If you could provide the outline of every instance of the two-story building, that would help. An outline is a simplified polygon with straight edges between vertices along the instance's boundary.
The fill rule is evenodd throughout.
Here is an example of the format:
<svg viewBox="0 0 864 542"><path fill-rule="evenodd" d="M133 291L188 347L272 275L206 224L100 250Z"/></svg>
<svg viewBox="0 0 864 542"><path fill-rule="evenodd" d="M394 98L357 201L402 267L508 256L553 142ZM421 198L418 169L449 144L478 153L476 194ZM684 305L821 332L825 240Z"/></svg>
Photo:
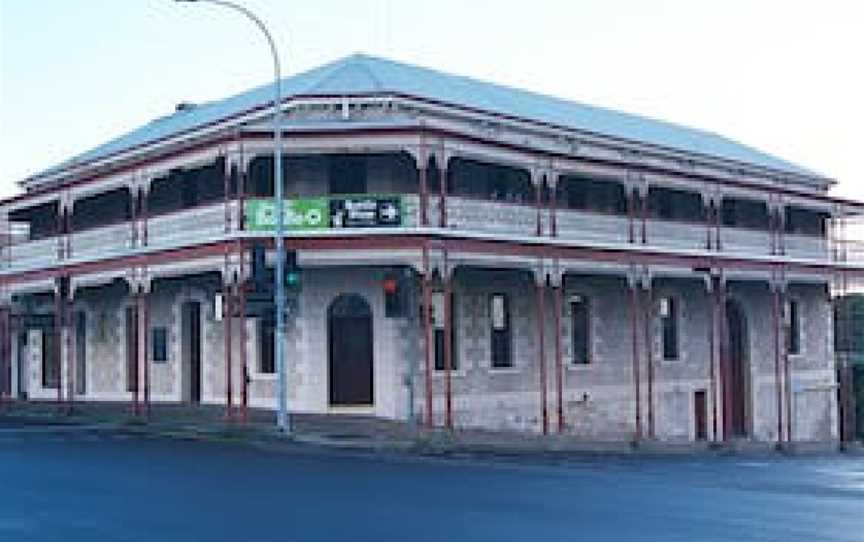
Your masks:
<svg viewBox="0 0 864 542"><path fill-rule="evenodd" d="M831 241L836 221L864 212L864 204L830 197L831 179L711 133L363 55L355 55L284 80L282 143L288 250L296 254L301 280L291 290L286 338L289 407L298 412L356 412L441 426L570 433L587 439L732 440L835 440L839 431L830 294L838 279L864 276L864 263L844 258ZM260 306L260 284L273 280L274 240L272 88L268 85L218 102L179 105L173 113L21 182L21 193L0 203L0 354L3 394L32 401L123 401L144 409L153 402L224 404L230 416L242 417L248 408L276 408L273 309Z"/></svg>

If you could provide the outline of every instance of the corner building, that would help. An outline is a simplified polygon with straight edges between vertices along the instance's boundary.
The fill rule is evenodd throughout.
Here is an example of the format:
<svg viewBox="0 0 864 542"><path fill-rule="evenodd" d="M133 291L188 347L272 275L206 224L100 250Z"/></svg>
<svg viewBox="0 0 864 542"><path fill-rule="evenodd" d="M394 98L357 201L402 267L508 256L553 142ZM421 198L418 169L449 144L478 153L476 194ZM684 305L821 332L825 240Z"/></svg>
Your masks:
<svg viewBox="0 0 864 542"><path fill-rule="evenodd" d="M592 440L831 441L839 437L831 300L837 280L864 275L864 262L856 262L838 248L836 223L864 211L864 204L829 197L832 180L717 135L381 59L357 54L284 80L283 130L287 249L296 256L298 284L289 287L286 347L289 405L293 412L353 412L444 426L571 434ZM22 193L0 203L0 334L3 396L26 401L118 401L143 409L152 403L222 404L233 415L276 407L273 307L264 287L272 282L274 264L271 87L265 86L220 102L179 105L173 113L21 182Z"/></svg>

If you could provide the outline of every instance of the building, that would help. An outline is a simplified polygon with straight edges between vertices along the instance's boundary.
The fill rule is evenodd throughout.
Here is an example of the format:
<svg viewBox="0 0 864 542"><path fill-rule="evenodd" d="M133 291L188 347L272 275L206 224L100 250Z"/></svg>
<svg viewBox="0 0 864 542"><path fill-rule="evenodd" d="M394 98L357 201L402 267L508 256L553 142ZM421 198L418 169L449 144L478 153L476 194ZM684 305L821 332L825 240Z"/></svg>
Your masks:
<svg viewBox="0 0 864 542"><path fill-rule="evenodd" d="M299 268L299 285L291 288L286 350L290 408L302 412L355 412L444 426L566 433L589 439L828 441L839 438L831 296L835 280L864 275L864 263L837 249L834 235L845 218L864 212L864 204L830 197L831 179L713 134L363 55L355 55L284 80L285 189L290 233L286 243ZM141 408L156 402L223 404L231 415L276 405L272 313L260 286L273 278L272 143L268 110L271 87L265 86L216 103L179 105L177 111L22 182L22 193L0 203L3 231L0 322L5 395L32 401L128 401Z"/></svg>

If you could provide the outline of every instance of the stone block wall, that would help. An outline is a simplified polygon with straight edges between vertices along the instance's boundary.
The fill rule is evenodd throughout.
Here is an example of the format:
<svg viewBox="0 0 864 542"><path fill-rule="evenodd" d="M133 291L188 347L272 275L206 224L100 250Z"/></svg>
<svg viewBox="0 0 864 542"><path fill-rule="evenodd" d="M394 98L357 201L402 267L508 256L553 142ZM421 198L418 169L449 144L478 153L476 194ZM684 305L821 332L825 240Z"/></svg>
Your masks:
<svg viewBox="0 0 864 542"><path fill-rule="evenodd" d="M452 374L453 415L455 426L538 432L542 426L537 331L537 289L529 272L457 269L453 280L456 371ZM288 364L290 409L305 412L329 412L328 309L339 294L358 294L369 304L373 317L374 353L373 404L355 411L387 418L406 419L412 395L414 416L423 420L425 401L424 339L418 314L405 318L385 318L382 281L388 269L370 267L305 269L296 317L289 320L286 355ZM623 276L567 275L559 331L562 338L562 407L565 433L592 440L627 440L635 435L635 397L629 291ZM711 297L701 279L657 277L652 283L650 323L636 329L640 359L642 434L666 441L687 441L695 439L694 393L705 391L709 439L715 410L722 428L720 388L712 389L711 352ZM200 302L202 341L202 403L225 404L224 322L215 319L213 292L193 284L157 283L150 298L150 327L166 327L168 338L168 360L154 364L148 351L152 401L187 401L190 373L184 365L182 338L182 307L187 300ZM793 375L793 439L830 441L837 438L836 399L830 303L824 285L793 285L788 294L799 303L801 319L801 353L789 357ZM756 440L771 441L777 439L777 398L771 292L765 283L729 281L728 297L740 305L747 319L746 404L749 434ZM75 310L87 314L87 400L129 401L126 367L125 310L131 299L104 295L95 290L76 297ZM235 321L232 358L233 402L239 406L242 386L241 349L246 349L250 380L249 403L252 407L276 408L276 375L261 373L256 318ZM510 303L513 367L492 368L490 298L495 293L507 294ZM550 431L557 430L557 411L554 300L551 289L546 290L544 322L547 404ZM576 294L589 301L590 310L590 363L574 363L569 299ZM677 359L663 360L662 333L658 312L663 296L677 300L680 351ZM54 399L57 391L41 389L41 331L28 330L27 386L32 399ZM436 371L431 375L435 424L444 423L444 372ZM247 344L240 345L240 324L247 327ZM648 347L654 370L649 376ZM405 384L413 373L413 389ZM648 397L650 375L653 397Z"/></svg>

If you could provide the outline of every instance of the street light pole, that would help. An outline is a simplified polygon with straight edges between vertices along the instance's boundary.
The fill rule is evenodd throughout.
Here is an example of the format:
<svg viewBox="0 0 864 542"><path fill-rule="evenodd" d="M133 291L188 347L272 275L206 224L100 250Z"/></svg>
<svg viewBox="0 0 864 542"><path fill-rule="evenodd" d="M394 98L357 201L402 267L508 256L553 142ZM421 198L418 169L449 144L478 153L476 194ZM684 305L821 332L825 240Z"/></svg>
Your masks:
<svg viewBox="0 0 864 542"><path fill-rule="evenodd" d="M272 52L274 71L273 125L274 153L273 171L276 223L275 243L276 247L275 297L276 313L276 331L274 339L274 352L276 357L278 386L278 403L277 426L280 431L290 433L292 429L287 407L286 368L284 345L285 341L285 286L284 282L285 268L285 234L282 168L281 105L281 69L277 50L274 40L263 22L254 14L245 7L226 0L174 0L189 3L195 2L216 4L240 12L254 23L264 35Z"/></svg>

